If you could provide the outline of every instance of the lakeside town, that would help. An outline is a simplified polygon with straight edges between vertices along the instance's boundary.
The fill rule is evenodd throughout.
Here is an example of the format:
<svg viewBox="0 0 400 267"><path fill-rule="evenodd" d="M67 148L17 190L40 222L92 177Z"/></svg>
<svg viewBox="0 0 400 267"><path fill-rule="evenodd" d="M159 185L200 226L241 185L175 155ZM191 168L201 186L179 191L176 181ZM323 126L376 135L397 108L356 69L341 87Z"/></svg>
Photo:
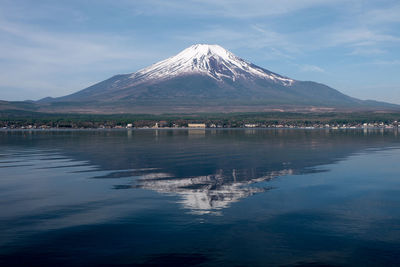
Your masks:
<svg viewBox="0 0 400 267"><path fill-rule="evenodd" d="M41 124L35 123L31 124L15 123L10 123L4 122L0 125L2 130L13 129L78 129L195 129L218 128L272 128L295 129L378 129L399 129L400 123L397 121L389 122L379 122L361 123L357 122L347 123L320 123L314 122L280 123L270 122L256 123L234 122L229 123L203 122L179 122L181 123L170 121L140 121L125 124L119 123L97 123L89 122L67 123L60 123L52 122L45 124Z"/></svg>

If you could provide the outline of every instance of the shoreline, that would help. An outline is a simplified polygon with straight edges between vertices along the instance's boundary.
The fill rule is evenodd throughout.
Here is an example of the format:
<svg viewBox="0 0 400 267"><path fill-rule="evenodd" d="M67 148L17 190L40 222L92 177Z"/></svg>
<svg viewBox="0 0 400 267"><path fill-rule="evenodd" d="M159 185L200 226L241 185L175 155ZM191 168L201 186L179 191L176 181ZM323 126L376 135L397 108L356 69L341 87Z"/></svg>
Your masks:
<svg viewBox="0 0 400 267"><path fill-rule="evenodd" d="M208 130L206 131L213 130L400 130L400 127L395 126L393 127L214 127L199 128L181 127L161 127L157 128L147 127L118 128L64 128L60 127L58 128L54 127L48 128L0 128L0 131L121 131L144 130Z"/></svg>

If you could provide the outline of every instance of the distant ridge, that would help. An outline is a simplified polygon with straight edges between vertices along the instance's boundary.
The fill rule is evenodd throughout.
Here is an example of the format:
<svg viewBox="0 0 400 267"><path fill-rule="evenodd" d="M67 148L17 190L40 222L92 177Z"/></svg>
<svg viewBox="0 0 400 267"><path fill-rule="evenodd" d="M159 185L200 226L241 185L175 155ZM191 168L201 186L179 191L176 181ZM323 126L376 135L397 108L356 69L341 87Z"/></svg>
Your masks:
<svg viewBox="0 0 400 267"><path fill-rule="evenodd" d="M197 112L239 112L281 110L285 111L302 110L306 111L355 110L387 110L393 109L400 110L400 106L382 102L360 100L346 95L328 86L310 81L299 81L278 74L243 60L219 45L197 44L185 49L176 55L133 73L117 75L75 93L59 98L45 98L37 102L40 111L48 111L96 113L113 113L124 112L128 113Z"/></svg>

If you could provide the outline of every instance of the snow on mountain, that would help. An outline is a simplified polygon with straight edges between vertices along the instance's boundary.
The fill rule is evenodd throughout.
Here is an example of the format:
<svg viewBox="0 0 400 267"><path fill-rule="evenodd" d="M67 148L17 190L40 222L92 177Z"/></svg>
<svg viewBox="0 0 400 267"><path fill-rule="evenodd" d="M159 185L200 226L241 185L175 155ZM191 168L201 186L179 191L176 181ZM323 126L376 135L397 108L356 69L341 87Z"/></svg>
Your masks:
<svg viewBox="0 0 400 267"><path fill-rule="evenodd" d="M219 45L197 44L191 46L174 56L131 74L130 78L134 80L134 84L138 84L153 79L159 80L166 79L182 75L196 73L207 75L221 82L223 77L234 81L239 78L258 78L265 79L286 86L293 84L294 80L279 75L256 66L236 56Z"/></svg>

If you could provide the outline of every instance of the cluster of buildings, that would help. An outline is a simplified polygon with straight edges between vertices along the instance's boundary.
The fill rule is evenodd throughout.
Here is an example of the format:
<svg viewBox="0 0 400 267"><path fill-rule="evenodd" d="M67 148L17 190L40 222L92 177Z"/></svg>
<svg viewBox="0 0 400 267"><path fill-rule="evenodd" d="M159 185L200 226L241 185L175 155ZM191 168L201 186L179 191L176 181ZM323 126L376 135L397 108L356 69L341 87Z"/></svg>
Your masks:
<svg viewBox="0 0 400 267"><path fill-rule="evenodd" d="M315 123L311 124L297 123L286 123L282 124L270 123L269 124L263 123L250 123L238 124L230 125L232 124L200 123L189 123L181 125L173 124L172 123L172 127L166 123L160 122L156 122L153 127L145 126L136 128L290 128L313 129L321 129L325 128L330 129L346 129L379 128L390 129L399 128L400 124L396 121L389 123L380 122L368 123L347 123L343 124L333 123ZM134 128L133 124L128 124L126 128Z"/></svg>
<svg viewBox="0 0 400 267"><path fill-rule="evenodd" d="M83 128L96 129L110 129L153 128L195 128L199 129L212 128L283 128L318 129L366 129L370 128L391 129L399 129L400 123L397 121L389 122L357 123L359 122L349 123L304 123L300 122L292 123L271 123L273 122L255 123L238 122L228 123L217 123L211 122L207 123L201 122L184 122L176 123L164 121L147 121L143 122L122 124L110 124L102 125L104 124L95 125L91 124L89 125L69 124L37 125L33 124L23 125L18 124L2 125L1 128L6 129L49 129L66 128L79 129Z"/></svg>

